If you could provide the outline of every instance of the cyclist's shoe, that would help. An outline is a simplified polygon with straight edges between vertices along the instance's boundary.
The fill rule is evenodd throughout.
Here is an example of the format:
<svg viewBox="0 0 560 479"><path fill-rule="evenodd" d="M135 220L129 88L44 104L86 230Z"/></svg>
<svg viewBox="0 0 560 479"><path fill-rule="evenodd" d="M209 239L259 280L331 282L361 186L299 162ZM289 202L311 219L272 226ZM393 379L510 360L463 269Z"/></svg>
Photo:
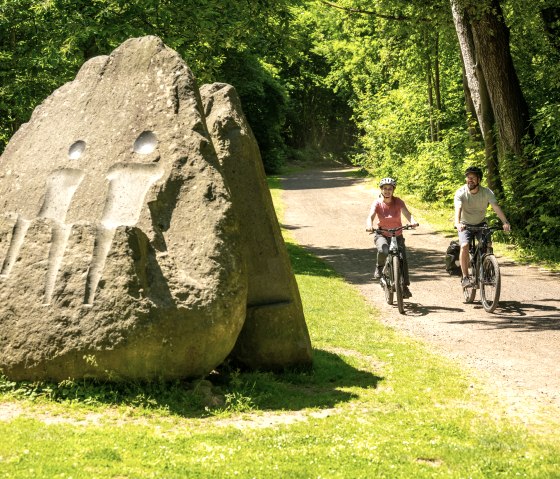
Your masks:
<svg viewBox="0 0 560 479"><path fill-rule="evenodd" d="M403 297L404 299L408 299L408 298L412 297L412 294L409 289L408 286L404 286L403 291Z"/></svg>
<svg viewBox="0 0 560 479"><path fill-rule="evenodd" d="M470 277L468 276L466 276L462 278L461 283L462 288L464 289L470 286L472 286L472 281Z"/></svg>
<svg viewBox="0 0 560 479"><path fill-rule="evenodd" d="M380 279L382 275L382 268L381 266L377 266L375 269L374 275L374 279Z"/></svg>

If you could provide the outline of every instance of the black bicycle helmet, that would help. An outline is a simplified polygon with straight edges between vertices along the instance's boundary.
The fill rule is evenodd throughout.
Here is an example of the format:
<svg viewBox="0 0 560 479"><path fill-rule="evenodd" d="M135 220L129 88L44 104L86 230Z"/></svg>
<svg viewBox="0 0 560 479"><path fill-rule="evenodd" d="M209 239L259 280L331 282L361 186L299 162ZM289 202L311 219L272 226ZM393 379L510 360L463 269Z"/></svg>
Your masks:
<svg viewBox="0 0 560 479"><path fill-rule="evenodd" d="M479 180L482 180L483 176L483 172L482 171L479 167L473 166L469 166L465 171L464 175L466 176L470 173L476 174L478 176Z"/></svg>
<svg viewBox="0 0 560 479"><path fill-rule="evenodd" d="M380 182L380 188L381 188L385 185L392 185L395 189L397 185L397 184L396 180L392 179L394 178L386 177L388 178L383 178Z"/></svg>

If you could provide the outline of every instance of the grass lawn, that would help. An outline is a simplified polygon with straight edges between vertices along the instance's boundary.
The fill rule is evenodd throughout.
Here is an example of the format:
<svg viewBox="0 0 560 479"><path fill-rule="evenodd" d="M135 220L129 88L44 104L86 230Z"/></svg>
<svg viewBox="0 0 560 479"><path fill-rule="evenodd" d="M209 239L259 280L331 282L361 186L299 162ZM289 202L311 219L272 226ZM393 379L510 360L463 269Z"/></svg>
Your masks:
<svg viewBox="0 0 560 479"><path fill-rule="evenodd" d="M557 439L558 422L551 416L537 431L506 415L500 402L486 394L483 387L454 363L430 352L429 348L379 324L378 315L356 291L319 260L288 240L288 247L300 289L314 349L313 370L280 373L241 373L225 366L201 381L188 382L115 385L68 381L60 384L13 383L4 378L0 380L0 473L0 478L225 478L539 478L560 478L560 445ZM271 180L271 190L277 198L277 181Z"/></svg>

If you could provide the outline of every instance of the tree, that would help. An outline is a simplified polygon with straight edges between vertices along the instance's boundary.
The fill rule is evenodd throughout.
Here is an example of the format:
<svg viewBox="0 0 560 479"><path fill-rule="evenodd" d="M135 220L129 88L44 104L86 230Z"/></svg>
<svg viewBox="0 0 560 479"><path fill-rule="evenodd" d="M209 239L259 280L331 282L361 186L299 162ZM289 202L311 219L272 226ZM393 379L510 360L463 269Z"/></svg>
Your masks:
<svg viewBox="0 0 560 479"><path fill-rule="evenodd" d="M540 14L544 24L544 29L551 44L555 48L558 53L560 53L560 6L547 6L540 9Z"/></svg>
<svg viewBox="0 0 560 479"><path fill-rule="evenodd" d="M498 165L498 154L494 132L495 119L482 67L478 60L473 37L472 28L466 10L462 8L458 0L450 0L453 18L459 42L463 67L466 110L476 118L485 146L485 156L487 171L487 179L489 187L497 194L502 194L502 188Z"/></svg>
<svg viewBox="0 0 560 479"><path fill-rule="evenodd" d="M488 0L482 3L471 0L450 0L462 55L467 83L486 145L486 157L489 175L492 186L501 188L499 177L500 169L493 151L492 124L495 121L499 135L499 144L502 149L502 157L510 163L508 170L510 175L516 182L516 188L510 192L514 202L521 204L525 201L526 183L522 177L523 173L536 167L531 157L524 148L524 142L534 142L535 136L529 113L529 108L521 88L510 50L510 35L498 0ZM523 226L528 218L528 210L517 210L521 214L513 216L517 221L517 226ZM491 113L487 106L491 105Z"/></svg>
<svg viewBox="0 0 560 479"><path fill-rule="evenodd" d="M495 118L497 122L501 142L506 154L512 153L519 157L523 157L523 139L527 136L534 140L534 131L531 125L528 105L523 94L511 54L509 39L509 30L504 21L502 10L498 0L489 0L487 7L480 11L480 2L466 6L467 12L471 10L470 16L475 49L478 53L477 58L483 73Z"/></svg>

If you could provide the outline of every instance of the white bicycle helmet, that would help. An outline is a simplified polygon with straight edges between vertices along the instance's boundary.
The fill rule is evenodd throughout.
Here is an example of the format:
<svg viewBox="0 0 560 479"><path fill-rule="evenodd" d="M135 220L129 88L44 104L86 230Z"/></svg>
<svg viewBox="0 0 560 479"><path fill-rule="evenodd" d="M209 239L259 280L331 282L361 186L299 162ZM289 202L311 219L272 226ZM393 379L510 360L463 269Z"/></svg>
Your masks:
<svg viewBox="0 0 560 479"><path fill-rule="evenodd" d="M396 188L397 184L396 180L392 179L394 178L386 177L388 178L383 178L380 182L380 188L381 188L385 185L390 185Z"/></svg>

